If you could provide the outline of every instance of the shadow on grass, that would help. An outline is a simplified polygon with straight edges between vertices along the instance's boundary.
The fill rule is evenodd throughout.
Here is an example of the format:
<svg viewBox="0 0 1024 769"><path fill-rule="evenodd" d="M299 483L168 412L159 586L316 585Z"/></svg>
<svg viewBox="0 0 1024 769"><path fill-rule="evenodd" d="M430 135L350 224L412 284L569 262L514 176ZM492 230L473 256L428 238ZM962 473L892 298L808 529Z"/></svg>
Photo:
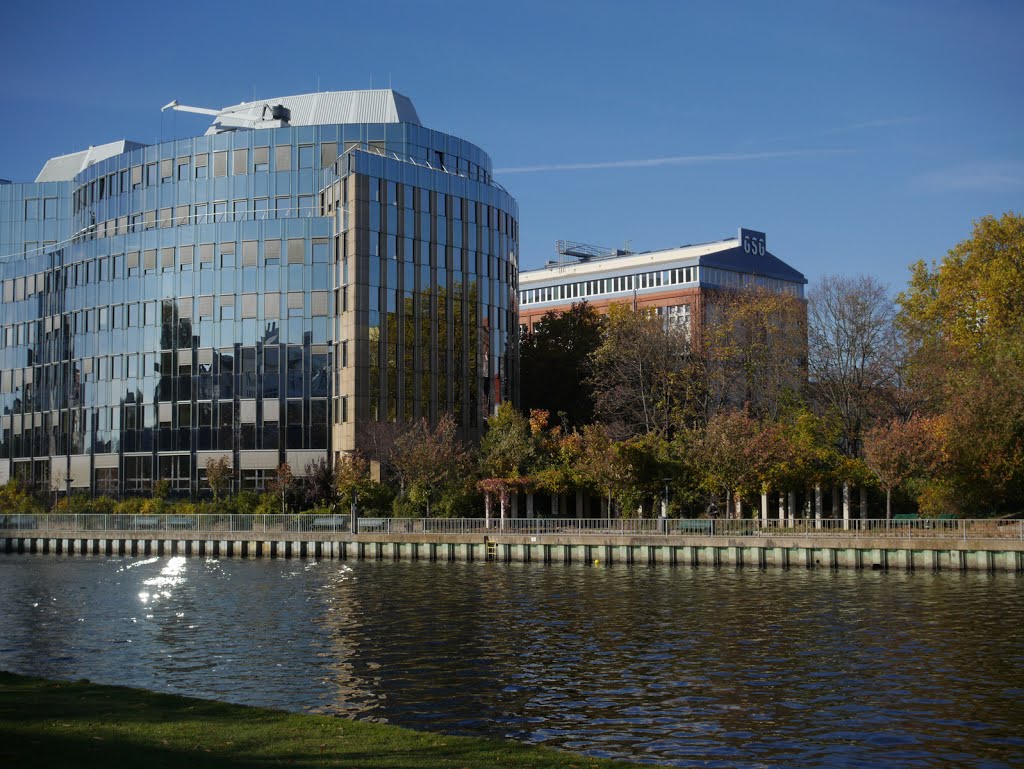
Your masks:
<svg viewBox="0 0 1024 769"><path fill-rule="evenodd" d="M39 769L58 767L117 769L124 767L155 769L189 767L200 769L277 766L310 767L361 767L385 769L426 769L430 767L579 767L624 767L632 765L494 739L457 737L408 730L388 725L349 721L333 717L293 714L82 682L59 682L0 673L0 766Z"/></svg>

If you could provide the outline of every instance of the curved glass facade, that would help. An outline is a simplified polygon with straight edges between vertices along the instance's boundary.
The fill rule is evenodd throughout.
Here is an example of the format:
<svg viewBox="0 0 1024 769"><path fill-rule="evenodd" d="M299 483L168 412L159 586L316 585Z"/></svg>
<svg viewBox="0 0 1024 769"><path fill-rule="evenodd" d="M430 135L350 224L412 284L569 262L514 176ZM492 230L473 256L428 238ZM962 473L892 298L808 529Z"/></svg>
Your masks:
<svg viewBox="0 0 1024 769"><path fill-rule="evenodd" d="M312 459L359 448L374 421L409 421L452 413L468 441L480 437L484 419L500 402L516 398L518 217L515 201L492 180L488 155L466 141L409 123L358 123L238 130L132 149L88 166L69 181L0 185L0 279L4 296L0 350L0 473L54 486L117 494L149 492L157 479L166 479L176 493L193 494L204 488L206 460L227 455L240 488L259 489L283 460L299 475Z"/></svg>

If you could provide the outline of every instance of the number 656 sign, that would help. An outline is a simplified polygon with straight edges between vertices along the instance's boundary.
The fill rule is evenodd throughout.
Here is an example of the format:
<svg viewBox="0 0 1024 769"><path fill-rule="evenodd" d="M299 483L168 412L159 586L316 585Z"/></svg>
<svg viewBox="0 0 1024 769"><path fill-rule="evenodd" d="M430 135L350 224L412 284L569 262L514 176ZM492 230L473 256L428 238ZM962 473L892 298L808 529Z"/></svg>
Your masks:
<svg viewBox="0 0 1024 769"><path fill-rule="evenodd" d="M744 252L751 255L762 256L766 255L766 233L740 228L739 233L739 240Z"/></svg>

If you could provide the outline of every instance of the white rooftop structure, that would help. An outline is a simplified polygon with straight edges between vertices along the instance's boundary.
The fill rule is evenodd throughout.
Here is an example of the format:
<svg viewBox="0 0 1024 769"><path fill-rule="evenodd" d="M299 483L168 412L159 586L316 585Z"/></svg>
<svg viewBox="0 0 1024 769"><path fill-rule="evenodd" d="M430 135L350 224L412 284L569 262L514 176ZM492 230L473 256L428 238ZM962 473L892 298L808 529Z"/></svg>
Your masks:
<svg viewBox="0 0 1024 769"><path fill-rule="evenodd" d="M86 168L95 163L125 152L145 146L139 143L125 140L121 140L93 147L77 152L55 157L48 160L37 176L35 182L51 182L70 181L79 173Z"/></svg>
<svg viewBox="0 0 1024 769"><path fill-rule="evenodd" d="M410 99L391 89L332 91L262 99L227 107L217 112L213 123L206 133L213 134L234 130L273 127L282 125L299 126L368 123L404 123L420 124L418 115ZM276 120L272 110L279 105L291 112L287 120Z"/></svg>

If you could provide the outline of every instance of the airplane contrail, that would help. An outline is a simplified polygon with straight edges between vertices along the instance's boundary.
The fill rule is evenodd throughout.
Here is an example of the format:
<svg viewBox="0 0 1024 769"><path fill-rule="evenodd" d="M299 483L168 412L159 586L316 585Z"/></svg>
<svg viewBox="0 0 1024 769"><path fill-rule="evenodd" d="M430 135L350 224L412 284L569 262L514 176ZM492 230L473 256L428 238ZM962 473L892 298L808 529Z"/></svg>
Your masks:
<svg viewBox="0 0 1024 769"><path fill-rule="evenodd" d="M495 169L494 173L507 174L626 168L636 168L723 162L735 162L821 155L849 154L855 151L848 149L803 149L745 153L719 153L675 156L641 159L595 162L552 164L512 167Z"/></svg>

